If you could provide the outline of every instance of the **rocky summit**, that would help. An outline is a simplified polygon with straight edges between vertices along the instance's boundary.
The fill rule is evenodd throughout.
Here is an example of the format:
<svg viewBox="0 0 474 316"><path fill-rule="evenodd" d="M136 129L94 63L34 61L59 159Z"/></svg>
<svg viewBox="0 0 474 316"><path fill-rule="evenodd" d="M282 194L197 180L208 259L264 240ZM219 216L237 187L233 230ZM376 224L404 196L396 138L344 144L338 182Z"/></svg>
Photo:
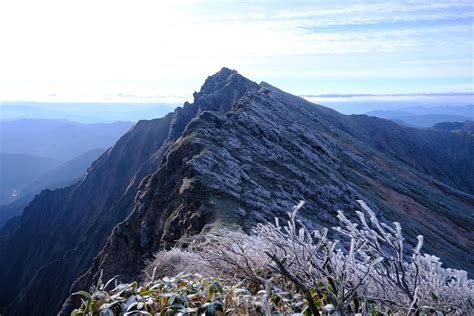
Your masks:
<svg viewBox="0 0 474 316"><path fill-rule="evenodd" d="M439 256L448 266L474 272L474 159L474 134L445 130L408 128L383 119L361 115L347 116L284 92L266 83L254 83L233 70L225 68L207 78L200 91L194 94L194 102L185 104L163 118L139 122L91 166L81 181L67 188L41 192L24 211L23 216L8 223L0 233L0 310L9 315L26 315L27 311L36 315L67 314L77 305L77 296L68 297L72 291L91 287L103 270L104 280L116 275L125 282L136 278L156 251L172 246L179 240L220 228L249 230L258 222L272 221L274 217L282 217L301 199L307 203L301 214L309 227L334 226L336 210L343 209L349 216L360 208L355 201L360 198L387 220L400 222L408 236L425 235L426 251Z"/></svg>

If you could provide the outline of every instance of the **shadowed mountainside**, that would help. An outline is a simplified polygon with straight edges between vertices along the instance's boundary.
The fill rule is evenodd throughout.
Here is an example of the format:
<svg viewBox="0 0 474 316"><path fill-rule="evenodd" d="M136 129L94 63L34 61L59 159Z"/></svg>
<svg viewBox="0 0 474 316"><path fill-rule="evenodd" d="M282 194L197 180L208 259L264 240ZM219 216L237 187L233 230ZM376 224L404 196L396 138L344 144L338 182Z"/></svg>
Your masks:
<svg viewBox="0 0 474 316"><path fill-rule="evenodd" d="M0 229L10 219L21 214L23 210L35 196L44 189L49 189L51 190L63 187L69 186L80 180L88 168L105 150L103 149L94 149L82 154L75 158L65 162L41 175L25 185L17 187L17 195L13 202L0 206Z"/></svg>

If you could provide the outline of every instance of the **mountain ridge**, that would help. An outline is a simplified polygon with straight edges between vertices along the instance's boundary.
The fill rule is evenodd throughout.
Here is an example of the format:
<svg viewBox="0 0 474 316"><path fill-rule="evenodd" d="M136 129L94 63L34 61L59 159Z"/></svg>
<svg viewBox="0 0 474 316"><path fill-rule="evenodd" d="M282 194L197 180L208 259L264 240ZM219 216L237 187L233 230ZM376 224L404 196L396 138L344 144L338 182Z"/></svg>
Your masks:
<svg viewBox="0 0 474 316"><path fill-rule="evenodd" d="M369 119L365 116L346 116L286 93L265 83L257 84L224 67L220 72L207 78L200 92L194 93L194 102L185 104L163 118L149 121L141 121L95 162L81 182L71 187L42 193L25 211L17 230L0 239L0 277L8 282L10 288L0 287L0 305L3 310L9 302L8 314L19 315L26 313L26 301L36 314L56 312L72 290L88 288L103 268L105 279L118 273L123 281L137 274L155 251L173 245L177 239L205 232L217 225L239 225L248 230L254 223L268 220L285 213L300 199L305 199L313 212L302 212L311 227L331 223L337 209L354 210L357 197L367 199L377 212L393 220L400 220L411 236L422 232L432 240L428 250L443 257L448 264L460 266L472 271L472 257L468 251L474 239L466 229L473 221L474 199L471 192L474 182L472 178L445 179L446 174L461 162L455 160L455 154L464 155L473 148L472 138L435 131L419 131L416 140L424 145L414 154L419 155L447 140L453 143L454 155L431 155L432 165L422 169L420 164L405 157L412 149L401 146L390 148L391 142L411 136L414 131L380 119ZM40 231L56 231L45 240L55 240L53 249L46 250L37 244L27 244L24 236L37 236ZM63 306L61 314L66 315L76 302L71 297ZM446 253L444 247L454 242L451 253ZM46 289L58 293L53 299ZM470 161L463 168L474 170ZM436 219L434 223L427 219L426 214ZM21 253L14 250L19 247L25 249ZM443 198L443 206L435 202ZM22 274L21 281L13 277ZM448 179L453 187L444 184Z"/></svg>
<svg viewBox="0 0 474 316"><path fill-rule="evenodd" d="M232 170L223 168L213 171L210 167L200 175L204 177L211 175L212 179L202 180L193 180L198 171L178 165L173 161L179 161L183 151L188 155L200 157L199 148L206 142L198 138L196 147L178 141L170 151L162 166L142 187L145 194L137 196L135 208L131 215L114 229L107 243L93 264L93 268L75 283L74 289L83 288L97 278L100 271L105 271L106 276L119 275L127 280L138 274L144 264L136 258L149 258L153 252L171 245L182 236L191 235L207 230L208 225L215 225L220 219L228 223L237 223L249 229L254 220L270 220L279 213L274 210L266 214L261 208L259 214L253 214L253 219L247 224L238 217L248 215L248 210L242 210L241 206L222 198L226 194L232 199L239 195L233 188L237 185ZM229 116L239 116L232 113L221 114L213 112L203 112L189 124L181 138L186 139L193 135L193 130L204 130L198 127L200 123L207 127L214 125L216 133L210 135L213 143L220 133L225 133L222 129ZM248 92L234 105L231 112L247 111L252 108L247 107L251 98L259 98L277 91L279 101L289 96L274 88L270 93L263 88L257 92ZM273 200L278 196L264 194L254 194L251 198L247 197L246 203L251 204L253 199L257 199L259 203L253 203L250 207L258 209L260 203L265 203L263 197ZM349 206L361 195L349 193L352 188L348 188L345 204ZM472 208L474 200L467 194L446 189L463 198L468 197L470 207ZM291 208L291 202L278 207L280 215ZM173 193L162 199L153 188ZM325 117L338 114L322 107L318 111L324 111ZM167 181L168 177L177 174L183 182ZM215 147L206 147L209 155L220 151ZM215 213L228 207L234 207L233 211L226 210L220 217ZM215 200L204 201L196 196L213 196ZM469 254L469 244L473 245L472 240L464 246L463 252ZM264 188L256 186L250 192L265 192ZM326 199L327 207L331 207L330 203L342 197ZM170 206L165 203L170 200L177 201ZM70 300L64 307L64 311L68 311ZM233 166L238 165L226 160L226 164ZM326 153L322 147L318 147L318 152ZM381 121L386 124L384 120L368 119L373 122ZM293 201L305 197L303 196L293 197ZM431 238L435 238L436 234L425 234ZM202 136L211 133L208 128L203 128L207 131ZM194 148L194 153L189 152L186 148ZM256 127L255 134L263 133ZM421 219L425 226L430 224L425 220ZM247 129L253 130L251 125L246 124ZM207 183L207 187L199 187L203 183ZM270 139L273 135L269 134L264 136ZM215 163L220 160L208 158ZM186 160L186 165L190 164L192 160ZM311 208L319 208L314 203ZM276 131L272 128L264 131ZM279 110L272 108L272 113ZM331 221L332 216L325 219ZM259 106L265 102L258 102ZM212 195L215 190L218 194ZM334 213L338 207L333 208ZM161 212L155 211L162 208ZM270 85L265 87L272 89Z"/></svg>
<svg viewBox="0 0 474 316"><path fill-rule="evenodd" d="M468 120L470 121L460 122L443 122L435 124L432 128L435 129L449 131L457 131L474 132L474 120Z"/></svg>

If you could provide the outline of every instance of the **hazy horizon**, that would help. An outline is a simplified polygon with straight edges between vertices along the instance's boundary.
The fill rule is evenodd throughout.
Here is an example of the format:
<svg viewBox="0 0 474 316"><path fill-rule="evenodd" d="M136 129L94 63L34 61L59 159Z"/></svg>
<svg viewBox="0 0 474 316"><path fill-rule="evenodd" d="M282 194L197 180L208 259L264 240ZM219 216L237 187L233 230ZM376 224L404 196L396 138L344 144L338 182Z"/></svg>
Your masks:
<svg viewBox="0 0 474 316"><path fill-rule="evenodd" d="M0 39L4 48L0 53L0 100L115 102L119 100L165 102L177 99L189 99L207 77L226 66L257 82L265 81L296 95L323 94L387 94L470 93L474 92L472 44L474 8L471 1L422 1L410 2L388 1L346 1L335 3L316 1L300 1L289 3L281 1L264 1L257 4L245 1L212 2L208 1L177 1L170 3L150 1L112 1L69 3L53 0L40 2L26 1L4 2L0 4Z"/></svg>
<svg viewBox="0 0 474 316"><path fill-rule="evenodd" d="M192 97L183 98L167 99L169 102L162 102L151 99L146 103L143 99L123 98L112 101L108 100L96 101L39 101L0 101L1 120L34 119L64 119L84 123L110 123L116 121L137 121L143 119L151 119L161 117L181 106L186 101L192 102ZM380 110L401 111L407 108L416 107L454 107L465 106L474 104L474 94L466 93L449 93L445 94L429 94L351 95L301 95L308 101L328 107L344 114L364 114L368 112Z"/></svg>

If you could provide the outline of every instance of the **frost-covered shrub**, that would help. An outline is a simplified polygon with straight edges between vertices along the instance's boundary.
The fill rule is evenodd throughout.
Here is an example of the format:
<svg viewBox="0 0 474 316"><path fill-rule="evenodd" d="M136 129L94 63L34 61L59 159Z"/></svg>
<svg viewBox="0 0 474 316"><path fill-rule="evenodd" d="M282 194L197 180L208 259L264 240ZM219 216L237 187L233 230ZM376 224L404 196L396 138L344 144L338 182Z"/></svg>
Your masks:
<svg viewBox="0 0 474 316"><path fill-rule="evenodd" d="M472 312L474 300L474 281L468 279L465 271L443 268L438 257L420 253L423 245L423 236L418 236L415 248L409 248L405 241L400 224L396 222L389 224L380 222L373 211L363 202L359 200L359 204L368 216L368 220L363 212L356 212L359 220L356 224L347 219L340 210L338 217L342 226L335 229L362 246L357 251L366 258L381 258L380 262L374 265L371 273L360 290L360 295L374 300L385 309L409 312L428 310L446 313L468 314Z"/></svg>
<svg viewBox="0 0 474 316"><path fill-rule="evenodd" d="M473 280L469 280L465 271L443 268L438 258L422 253L423 237L418 236L414 247L410 247L403 236L400 224L396 222L390 224L379 221L373 211L362 201L357 201L364 212L356 212L357 223L349 220L342 211L338 212L339 227L333 227L343 237L341 241L330 238L328 229L310 231L297 217L297 212L304 205L303 201L288 214L288 221L282 225L277 218L275 223L260 224L256 226L252 236L247 236L240 233L229 233L229 235L214 235L206 251L200 253L203 260L213 265L216 271L224 271L221 275L239 280L251 280L271 288L297 292L303 295L313 313L322 311L323 306L332 306L337 311L344 313L394 312L405 313L432 311L444 313L470 314L473 308L474 284ZM292 283L292 288L282 282L281 277Z"/></svg>
<svg viewBox="0 0 474 316"><path fill-rule="evenodd" d="M264 252L268 245L266 242L257 236L250 236L241 232L229 231L221 231L216 233L207 235L204 240L194 245L194 249L201 259L210 268L218 275L222 277L236 282L244 280L253 287L266 286L267 278L269 259Z"/></svg>
<svg viewBox="0 0 474 316"><path fill-rule="evenodd" d="M434 256L422 253L423 237L418 236L413 248L405 242L399 222L387 223L379 221L373 211L362 201L357 201L363 211L355 214L356 221L351 220L340 211L337 216L340 226L332 228L341 236L341 241L331 238L328 229L310 231L298 218L298 212L305 203L300 203L288 215L288 220L283 225L279 222L256 225L252 235L236 232L225 231L209 234L186 250L175 249L159 252L146 270L149 280L140 287L136 282L129 284L117 284L113 290L106 291L107 285L100 283L91 289L91 293L80 292L86 299L80 309L75 311L75 315L97 315L200 314L262 314L283 315L297 313L305 315L317 315L331 313L368 315L437 314L473 315L474 281L469 279L465 271L443 268L440 259ZM187 272L173 278L157 276L174 275L178 272ZM205 273L205 277L195 274L196 270Z"/></svg>
<svg viewBox="0 0 474 316"><path fill-rule="evenodd" d="M255 234L270 246L266 253L274 263L268 267L289 279L305 297L315 314L323 304L329 303L342 313L371 312L391 312L412 313L424 311L434 311L444 313L471 314L473 310L474 281L468 279L465 271L442 268L439 258L421 253L423 242L423 236L418 236L416 246L410 249L405 241L400 224L396 222L391 224L380 222L373 211L362 201L358 201L368 217L362 212L356 212L359 222L352 222L339 210L338 217L341 227L334 227L346 240L350 247L340 247L340 241L329 238L327 229L310 232L303 223L297 220L297 213L304 203L300 203L289 215L286 225L280 226L278 220L273 224L261 224L256 227ZM315 304L310 303L316 297Z"/></svg>
<svg viewBox="0 0 474 316"><path fill-rule="evenodd" d="M437 257L425 254L423 257L419 258L418 265L419 263L420 283L418 293L418 305L420 309L441 311L446 314L456 312L463 314L474 314L473 310L474 304L474 281L469 279L466 272L459 270L442 268L442 264Z"/></svg>
<svg viewBox="0 0 474 316"><path fill-rule="evenodd" d="M355 240L351 240L350 249L346 252L338 247L339 241L330 239L328 235L328 229L310 232L303 223L297 219L297 212L305 203L301 202L292 212L288 213L289 219L285 225L281 226L278 220L273 224L259 224L255 229L255 233L269 245L269 249L265 252L272 261L271 269L289 279L306 298L313 313L317 313L324 305L330 304L341 311L359 312L361 302L358 297L359 289L372 271L374 265L378 263L381 259L359 256L358 251L362 245Z"/></svg>
<svg viewBox="0 0 474 316"><path fill-rule="evenodd" d="M216 271L206 264L196 252L194 252L179 248L174 248L164 251L160 251L156 253L153 259L149 261L144 271L145 279L149 278L154 272L156 278L160 278L164 277L177 275L181 273L190 274L198 273L204 276L208 277L216 275Z"/></svg>

